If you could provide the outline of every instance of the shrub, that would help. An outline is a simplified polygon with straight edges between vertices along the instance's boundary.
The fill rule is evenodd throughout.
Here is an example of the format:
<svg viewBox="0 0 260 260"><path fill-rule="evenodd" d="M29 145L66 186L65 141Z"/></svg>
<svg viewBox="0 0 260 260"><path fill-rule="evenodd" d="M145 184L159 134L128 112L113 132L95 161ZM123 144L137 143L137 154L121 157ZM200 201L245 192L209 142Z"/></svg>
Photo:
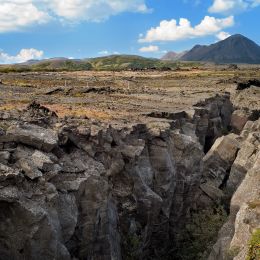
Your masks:
<svg viewBox="0 0 260 260"><path fill-rule="evenodd" d="M252 235L251 240L249 242L249 246L248 251L247 260L259 260L260 258L260 229L257 229Z"/></svg>
<svg viewBox="0 0 260 260"><path fill-rule="evenodd" d="M219 206L214 209L207 209L196 212L192 214L189 223L185 227L178 241L177 249L174 253L174 259L190 260L188 259L198 260L207 259L212 247L217 239L219 230L225 222L227 218L227 214L223 207Z"/></svg>

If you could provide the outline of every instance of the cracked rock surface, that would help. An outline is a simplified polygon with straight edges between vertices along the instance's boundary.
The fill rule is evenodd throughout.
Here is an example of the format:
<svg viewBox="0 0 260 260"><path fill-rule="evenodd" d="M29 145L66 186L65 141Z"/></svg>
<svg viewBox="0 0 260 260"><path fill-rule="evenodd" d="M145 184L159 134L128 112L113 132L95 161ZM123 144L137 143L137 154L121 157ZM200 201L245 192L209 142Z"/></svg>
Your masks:
<svg viewBox="0 0 260 260"><path fill-rule="evenodd" d="M6 129L0 129L0 259L94 259L166 259L189 215L191 209L209 207L222 199L228 201L232 195L229 190L236 192L231 201L229 227L230 233L221 234L210 255L210 259L221 259L227 246L240 246L239 255L244 255L246 242L242 241L240 232L236 227L246 216L250 215L248 234L259 224L254 218L259 213L247 211L247 203L255 199L259 194L255 177L259 169L259 121L245 123L242 133L222 135L229 128L234 109L229 94L208 98L194 106L192 111L179 113L168 116L158 114L153 121L130 125L120 125L95 124L87 119L60 119L53 113L34 103L26 111L8 116L5 120ZM246 183L253 183L250 189ZM240 211L239 218L234 217ZM240 196L246 192L247 196Z"/></svg>

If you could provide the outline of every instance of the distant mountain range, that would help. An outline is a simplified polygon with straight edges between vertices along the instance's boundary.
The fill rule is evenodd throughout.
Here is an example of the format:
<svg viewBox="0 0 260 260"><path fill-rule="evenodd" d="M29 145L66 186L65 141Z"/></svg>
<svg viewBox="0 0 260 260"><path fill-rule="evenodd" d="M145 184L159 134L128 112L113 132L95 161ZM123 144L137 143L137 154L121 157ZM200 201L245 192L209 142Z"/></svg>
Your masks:
<svg viewBox="0 0 260 260"><path fill-rule="evenodd" d="M191 50L183 54L180 54L180 56L177 60L186 61L201 61L205 62L226 63L241 63L256 64L260 64L260 46L251 40L244 36L239 34L231 36L224 40L208 46L202 45L198 45L194 46ZM169 52L169 53L163 56L162 59L172 60L176 60L178 54L173 55L173 52Z"/></svg>
<svg viewBox="0 0 260 260"><path fill-rule="evenodd" d="M181 59L181 57L185 55L188 51L183 51L185 52L178 53L171 51L167 53L160 59L168 61L176 61Z"/></svg>
<svg viewBox="0 0 260 260"><path fill-rule="evenodd" d="M97 70L117 71L124 70L170 70L178 68L180 65L173 61L164 61L159 59L151 58L147 58L139 56L133 55L110 55L112 56L99 57L95 58L83 59L69 59L61 57L48 59L38 60L30 60L26 62L18 64L8 65L0 65L0 72L8 72L43 71L74 71ZM186 66L186 64L182 64L182 66Z"/></svg>
<svg viewBox="0 0 260 260"><path fill-rule="evenodd" d="M9 65L0 65L0 72L44 71L73 71L96 70L118 71L123 70L172 70L184 67L197 65L201 62L230 63L237 63L260 64L260 46L242 35L236 34L224 40L208 46L196 45L190 51L186 51L181 53L169 52L162 57L161 59L149 58L133 55L114 55L102 57L85 59L69 59L61 57L39 60L30 60L24 63Z"/></svg>

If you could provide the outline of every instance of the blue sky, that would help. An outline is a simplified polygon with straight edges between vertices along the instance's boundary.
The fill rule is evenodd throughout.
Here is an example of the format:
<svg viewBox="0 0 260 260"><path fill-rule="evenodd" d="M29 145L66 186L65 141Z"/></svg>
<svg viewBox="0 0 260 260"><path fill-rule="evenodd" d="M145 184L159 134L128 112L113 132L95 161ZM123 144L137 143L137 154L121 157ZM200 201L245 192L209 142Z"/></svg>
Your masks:
<svg viewBox="0 0 260 260"><path fill-rule="evenodd" d="M260 44L260 37L259 30L260 0L122 0L0 0L0 63L7 63L22 62L29 59L34 59L57 57L84 58L113 54L135 54L150 57L159 57L169 50L178 52L189 49L196 44L210 44L236 33L240 33Z"/></svg>

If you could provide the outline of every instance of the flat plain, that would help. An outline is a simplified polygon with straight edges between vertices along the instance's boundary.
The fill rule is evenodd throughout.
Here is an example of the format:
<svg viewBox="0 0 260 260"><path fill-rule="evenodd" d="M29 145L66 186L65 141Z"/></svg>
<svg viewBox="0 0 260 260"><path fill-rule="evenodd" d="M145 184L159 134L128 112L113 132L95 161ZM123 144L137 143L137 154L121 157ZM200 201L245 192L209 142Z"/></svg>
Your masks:
<svg viewBox="0 0 260 260"><path fill-rule="evenodd" d="M217 66L206 68L191 68L186 70L170 71L163 72L157 71L141 71L137 72L131 71L114 72L108 71L86 71L64 72L38 72L16 73L6 73L0 75L0 110L23 109L34 100L56 112L60 118L67 116L76 117L82 117L109 122L117 121L128 122L137 122L151 120L147 115L151 113L163 112L167 113L190 110L194 104L206 98L227 92L231 93L231 98L235 106L246 107L252 109L256 109L260 107L260 92L258 87L251 87L242 91L236 91L237 82L245 82L250 79L260 78L260 67L242 67L238 69L233 69L226 66Z"/></svg>

